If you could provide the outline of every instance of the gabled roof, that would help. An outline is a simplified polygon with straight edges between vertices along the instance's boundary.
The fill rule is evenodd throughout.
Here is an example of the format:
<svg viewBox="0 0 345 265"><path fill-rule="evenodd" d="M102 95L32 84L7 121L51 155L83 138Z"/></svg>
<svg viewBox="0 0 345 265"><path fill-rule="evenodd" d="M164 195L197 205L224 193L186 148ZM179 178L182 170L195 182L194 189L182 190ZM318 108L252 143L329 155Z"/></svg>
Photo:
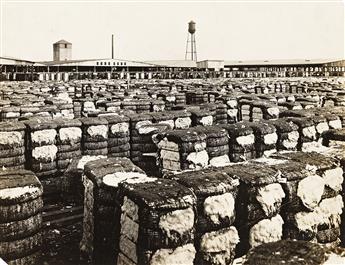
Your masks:
<svg viewBox="0 0 345 265"><path fill-rule="evenodd" d="M57 41L59 42L53 43L56 44L73 44L67 41L62 39L62 40Z"/></svg>

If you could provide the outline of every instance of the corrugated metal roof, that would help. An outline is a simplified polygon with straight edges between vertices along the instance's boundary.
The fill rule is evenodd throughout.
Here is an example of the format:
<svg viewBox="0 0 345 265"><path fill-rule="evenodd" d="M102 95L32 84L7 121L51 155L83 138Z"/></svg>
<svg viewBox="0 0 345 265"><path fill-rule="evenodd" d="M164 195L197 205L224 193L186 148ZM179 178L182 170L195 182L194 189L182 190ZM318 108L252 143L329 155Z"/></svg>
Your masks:
<svg viewBox="0 0 345 265"><path fill-rule="evenodd" d="M198 66L197 65L196 61L186 60L158 60L156 61L145 61L145 63L153 64L158 66L171 67L191 68Z"/></svg>
<svg viewBox="0 0 345 265"><path fill-rule="evenodd" d="M156 66L156 65L148 63L148 62L137 61L121 59L115 58L116 59L108 58L101 58L97 59L85 59L73 60L53 61L46 61L40 62L40 63L51 66L66 65L84 63L90 62L95 62L97 61L102 62L106 61L107 62L117 62L117 61L136 64L139 64L143 66L152 66L152 67ZM105 65L103 66L107 66L109 65Z"/></svg>
<svg viewBox="0 0 345 265"><path fill-rule="evenodd" d="M253 60L243 61L239 60L235 61L236 60L230 61L224 61L224 65L229 66L239 66L244 65L242 66L249 65L295 65L316 64L321 64L339 61L343 59L287 59L285 60Z"/></svg>

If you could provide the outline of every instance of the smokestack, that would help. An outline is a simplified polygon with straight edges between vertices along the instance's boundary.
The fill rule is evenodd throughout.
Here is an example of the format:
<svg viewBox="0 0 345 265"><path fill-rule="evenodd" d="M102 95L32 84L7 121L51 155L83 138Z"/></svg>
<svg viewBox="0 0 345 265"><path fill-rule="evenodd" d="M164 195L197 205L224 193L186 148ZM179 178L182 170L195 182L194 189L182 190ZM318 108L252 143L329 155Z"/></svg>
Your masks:
<svg viewBox="0 0 345 265"><path fill-rule="evenodd" d="M111 37L112 41L112 57L110 58L114 59L114 36L112 33L112 39Z"/></svg>

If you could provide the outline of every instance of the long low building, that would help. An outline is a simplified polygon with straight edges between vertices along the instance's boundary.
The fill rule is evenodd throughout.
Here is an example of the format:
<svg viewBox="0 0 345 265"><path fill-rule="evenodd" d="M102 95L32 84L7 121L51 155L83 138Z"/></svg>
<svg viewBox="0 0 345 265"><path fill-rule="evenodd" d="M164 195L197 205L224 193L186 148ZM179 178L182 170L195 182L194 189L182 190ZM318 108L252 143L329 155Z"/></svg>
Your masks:
<svg viewBox="0 0 345 265"><path fill-rule="evenodd" d="M41 79L40 74L49 73L68 73L71 75L78 73L84 74L88 72L88 75L80 78L90 78L90 76L96 76L100 78L196 78L218 77L243 78L290 77L329 76L340 76L345 77L345 60L329 60L325 59L309 60L275 60L253 61L235 61L213 60L192 61L184 60L139 61L120 59L93 59L71 60L49 61L38 62L10 57L0 57L1 80L32 80Z"/></svg>

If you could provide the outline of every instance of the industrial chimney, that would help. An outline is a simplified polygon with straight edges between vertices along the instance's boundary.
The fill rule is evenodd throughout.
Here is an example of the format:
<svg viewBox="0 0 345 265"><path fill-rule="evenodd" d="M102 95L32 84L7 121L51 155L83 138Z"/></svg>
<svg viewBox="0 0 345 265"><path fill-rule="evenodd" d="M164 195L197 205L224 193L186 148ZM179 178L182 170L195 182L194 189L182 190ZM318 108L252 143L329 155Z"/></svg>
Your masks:
<svg viewBox="0 0 345 265"><path fill-rule="evenodd" d="M114 35L112 34L111 40L112 44L111 48L112 46L111 50L112 48L111 53L112 54L111 58L114 59Z"/></svg>
<svg viewBox="0 0 345 265"><path fill-rule="evenodd" d="M187 43L186 47L185 60L188 60L188 57L190 57L190 60L195 61L197 61L196 42L195 38L196 26L195 27L196 23L194 21L190 21L188 24L188 30ZM189 54L190 56L188 56Z"/></svg>

